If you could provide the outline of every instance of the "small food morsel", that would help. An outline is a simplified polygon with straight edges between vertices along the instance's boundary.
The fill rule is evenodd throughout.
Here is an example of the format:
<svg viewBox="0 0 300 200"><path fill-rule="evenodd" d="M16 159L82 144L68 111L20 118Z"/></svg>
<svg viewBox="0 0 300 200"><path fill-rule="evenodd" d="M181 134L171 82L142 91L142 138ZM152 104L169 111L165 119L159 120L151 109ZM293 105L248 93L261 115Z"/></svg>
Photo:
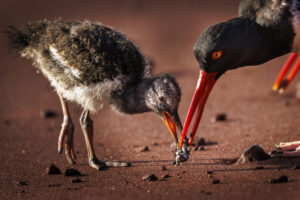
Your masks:
<svg viewBox="0 0 300 200"><path fill-rule="evenodd" d="M263 150L263 148L258 145L252 145L245 151L243 153L237 162L238 163L244 163L256 161L261 161L266 160L272 157Z"/></svg>

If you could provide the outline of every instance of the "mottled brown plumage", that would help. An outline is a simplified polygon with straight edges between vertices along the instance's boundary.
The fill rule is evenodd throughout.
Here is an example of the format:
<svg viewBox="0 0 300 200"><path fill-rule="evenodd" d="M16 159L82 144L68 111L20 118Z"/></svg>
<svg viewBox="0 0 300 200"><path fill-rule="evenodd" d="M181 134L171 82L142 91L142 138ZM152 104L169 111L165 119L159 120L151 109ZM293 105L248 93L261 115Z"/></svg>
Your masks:
<svg viewBox="0 0 300 200"><path fill-rule="evenodd" d="M88 21L82 22L70 22L41 20L27 24L23 29L19 30L13 27L8 33L13 51L19 52L25 57L33 59L36 66L45 76L56 90L60 98L62 105L64 117L63 126L59 138L59 151L60 153L65 142L67 160L71 163L75 163L74 159L73 136L74 126L70 116L67 103L65 99L76 102L84 108L80 121L87 145L89 161L90 166L99 170L102 166L128 166L128 163L105 162L98 160L95 154L92 142L93 134L93 123L89 116L89 111L97 111L102 108L103 103L109 103L115 111L122 113L132 114L152 111L158 114L164 121L168 127L173 123L173 127L177 126L181 131L182 127L178 114L178 107L181 96L181 91L175 79L166 73L155 77L151 77L150 72L151 68L146 59L134 43L127 39L125 35L117 31L97 23L92 23Z"/></svg>

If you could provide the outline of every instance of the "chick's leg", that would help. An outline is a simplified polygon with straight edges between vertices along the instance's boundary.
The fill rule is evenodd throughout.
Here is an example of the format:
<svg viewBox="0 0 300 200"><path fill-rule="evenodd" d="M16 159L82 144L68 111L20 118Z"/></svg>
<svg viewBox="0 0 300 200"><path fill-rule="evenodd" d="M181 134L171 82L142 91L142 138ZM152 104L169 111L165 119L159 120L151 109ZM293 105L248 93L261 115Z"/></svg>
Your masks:
<svg viewBox="0 0 300 200"><path fill-rule="evenodd" d="M130 163L122 162L117 162L119 161L114 162L106 161L101 161L96 157L93 144L93 122L89 115L89 111L85 110L81 113L80 122L82 128L85 139L88 155L89 165L93 168L98 169L96 170L101 170L101 168L106 167L125 167L130 166Z"/></svg>
<svg viewBox="0 0 300 200"><path fill-rule="evenodd" d="M63 115L63 121L61 130L59 135L58 142L58 152L61 153L62 153L63 149L63 146L65 146L65 154L67 159L70 164L75 164L74 158L75 160L76 158L73 143L74 124L73 123L71 119L70 112L69 114L68 104L61 95L61 94L58 93L58 95L60 99L62 107Z"/></svg>

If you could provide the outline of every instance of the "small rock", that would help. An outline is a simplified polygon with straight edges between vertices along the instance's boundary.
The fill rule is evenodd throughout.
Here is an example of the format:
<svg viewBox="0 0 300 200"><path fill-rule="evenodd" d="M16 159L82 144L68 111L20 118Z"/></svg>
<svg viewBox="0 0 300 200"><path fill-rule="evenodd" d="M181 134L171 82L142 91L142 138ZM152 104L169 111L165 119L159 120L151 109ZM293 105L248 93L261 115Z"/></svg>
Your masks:
<svg viewBox="0 0 300 200"><path fill-rule="evenodd" d="M206 142L204 138L202 136L197 142L196 146L201 146L206 145Z"/></svg>
<svg viewBox="0 0 300 200"><path fill-rule="evenodd" d="M162 177L163 179L168 178L171 176L169 174L166 174L162 175Z"/></svg>
<svg viewBox="0 0 300 200"><path fill-rule="evenodd" d="M211 195L213 193L209 192L205 192L204 190L201 190L201 193L208 195Z"/></svg>
<svg viewBox="0 0 300 200"><path fill-rule="evenodd" d="M61 174L61 172L59 168L53 164L49 165L46 169L46 174L51 175L57 174Z"/></svg>
<svg viewBox="0 0 300 200"><path fill-rule="evenodd" d="M272 184L280 183L284 183L288 182L288 177L286 176L282 176L277 179L271 179L268 181Z"/></svg>
<svg viewBox="0 0 300 200"><path fill-rule="evenodd" d="M253 169L257 170L261 170L265 168L262 166L258 166Z"/></svg>
<svg viewBox="0 0 300 200"><path fill-rule="evenodd" d="M218 179L212 179L212 184L219 184L220 182L220 180Z"/></svg>
<svg viewBox="0 0 300 200"><path fill-rule="evenodd" d="M220 113L216 115L215 118L212 119L212 122L223 122L227 120L227 115L224 113Z"/></svg>
<svg viewBox="0 0 300 200"><path fill-rule="evenodd" d="M291 168L294 170L299 170L300 169L300 165L296 165Z"/></svg>
<svg viewBox="0 0 300 200"><path fill-rule="evenodd" d="M61 186L61 184L49 184L48 187L57 187Z"/></svg>
<svg viewBox="0 0 300 200"><path fill-rule="evenodd" d="M238 163L244 163L256 161L261 161L266 160L270 158L271 158L270 155L265 152L260 146L256 145L253 145L250 147L245 151L243 153L237 162Z"/></svg>
<svg viewBox="0 0 300 200"><path fill-rule="evenodd" d="M41 109L40 114L41 117L46 119L47 118L53 118L57 116L56 112L55 112L51 110L42 110Z"/></svg>
<svg viewBox="0 0 300 200"><path fill-rule="evenodd" d="M83 181L81 179L77 178L75 179L74 180L73 178L72 183L81 183Z"/></svg>
<svg viewBox="0 0 300 200"><path fill-rule="evenodd" d="M143 177L143 180L148 181L157 181L158 179L156 175L152 174L151 175L147 175Z"/></svg>
<svg viewBox="0 0 300 200"><path fill-rule="evenodd" d="M285 106L289 106L290 105L290 101L288 100L284 100L284 104Z"/></svg>
<svg viewBox="0 0 300 200"><path fill-rule="evenodd" d="M149 147L147 146L145 146L141 148L140 147L139 152L145 152L150 151Z"/></svg>
<svg viewBox="0 0 300 200"><path fill-rule="evenodd" d="M30 184L28 182L24 181L18 181L17 185L18 184L20 186L28 186Z"/></svg>
<svg viewBox="0 0 300 200"><path fill-rule="evenodd" d="M152 145L154 146L158 146L158 143L157 142L153 142Z"/></svg>
<svg viewBox="0 0 300 200"><path fill-rule="evenodd" d="M167 170L166 166L164 165L162 165L161 168L162 172L163 171Z"/></svg>
<svg viewBox="0 0 300 200"><path fill-rule="evenodd" d="M7 126L10 126L11 125L11 121L9 119L5 119L7 120L4 120L4 124Z"/></svg>
<svg viewBox="0 0 300 200"><path fill-rule="evenodd" d="M199 151L204 151L205 150L203 146L201 146L200 148L199 146Z"/></svg>
<svg viewBox="0 0 300 200"><path fill-rule="evenodd" d="M65 170L64 175L67 176L82 176L81 172L75 169L69 168Z"/></svg>
<svg viewBox="0 0 300 200"><path fill-rule="evenodd" d="M209 175L213 174L213 171L207 171L208 176Z"/></svg>

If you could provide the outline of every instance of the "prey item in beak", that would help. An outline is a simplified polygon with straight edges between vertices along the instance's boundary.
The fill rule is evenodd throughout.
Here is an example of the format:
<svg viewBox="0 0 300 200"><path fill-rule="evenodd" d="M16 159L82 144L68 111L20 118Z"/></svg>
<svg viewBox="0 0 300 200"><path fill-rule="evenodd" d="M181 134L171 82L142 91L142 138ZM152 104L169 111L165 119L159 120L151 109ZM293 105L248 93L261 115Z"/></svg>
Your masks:
<svg viewBox="0 0 300 200"><path fill-rule="evenodd" d="M178 144L178 139L176 129L176 124L175 122L169 113L165 111L163 111L163 120L165 124L170 132L176 144L177 147ZM181 124L180 121L179 123Z"/></svg>
<svg viewBox="0 0 300 200"><path fill-rule="evenodd" d="M279 74L277 78L275 84L274 82L273 89L274 91L278 91L279 93L283 93L289 84L293 79L298 71L300 67L300 58L298 58L293 68L287 78L283 78L291 67L298 55L297 53L291 53L290 56L282 69Z"/></svg>
<svg viewBox="0 0 300 200"><path fill-rule="evenodd" d="M179 143L179 147L180 149L182 145L187 132L194 114L197 108L197 113L194 124L191 134L191 137L188 143L190 147L191 145L194 137L204 110L204 107L208 97L216 81L217 72L211 73L207 73L201 70L200 69L200 73L198 81L194 95L190 106L184 126Z"/></svg>
<svg viewBox="0 0 300 200"><path fill-rule="evenodd" d="M169 114L171 113L164 111L163 114L163 120L165 124L169 130L174 140L176 147L174 154L175 154L175 161L177 165L181 162L188 160L190 151L187 149L187 145L188 141L187 138L185 138L183 147L182 148L178 148L178 139L176 131L176 125L180 132L182 132L183 128L178 114L177 111L173 113Z"/></svg>

